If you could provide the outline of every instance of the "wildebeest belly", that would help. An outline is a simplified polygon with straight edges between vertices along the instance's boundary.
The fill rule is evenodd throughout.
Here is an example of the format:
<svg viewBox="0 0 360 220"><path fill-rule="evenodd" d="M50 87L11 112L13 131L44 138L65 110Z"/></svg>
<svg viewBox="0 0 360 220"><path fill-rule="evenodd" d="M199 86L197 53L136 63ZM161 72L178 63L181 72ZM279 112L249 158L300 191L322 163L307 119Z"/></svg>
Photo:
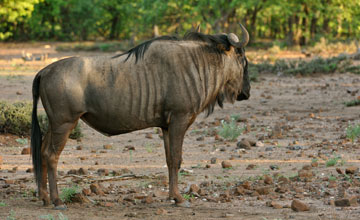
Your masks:
<svg viewBox="0 0 360 220"><path fill-rule="evenodd" d="M91 127L103 134L108 136L121 134L143 129L151 127L161 127L163 123L162 122L161 118L157 118L149 119L146 121L140 119L136 116L131 115L113 114L107 114L106 112L102 114L87 112L80 118L85 122Z"/></svg>

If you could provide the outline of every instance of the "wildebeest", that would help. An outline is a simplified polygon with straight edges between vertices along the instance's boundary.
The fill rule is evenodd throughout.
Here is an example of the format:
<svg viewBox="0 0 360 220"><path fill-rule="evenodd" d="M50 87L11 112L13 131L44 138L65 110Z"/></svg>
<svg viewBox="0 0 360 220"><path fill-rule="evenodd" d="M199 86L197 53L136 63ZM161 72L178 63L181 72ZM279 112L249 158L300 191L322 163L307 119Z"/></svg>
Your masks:
<svg viewBox="0 0 360 220"><path fill-rule="evenodd" d="M59 198L56 177L58 160L70 133L80 118L90 126L100 132L108 136L121 134L151 127L158 127L162 129L169 176L169 197L175 199L177 205L184 206L188 205L179 192L178 185L178 171L181 165L183 139L186 131L200 113L206 110L208 115L212 113L217 102L222 108L225 99L231 102L249 99L250 85L247 68L248 64L244 49L249 40L249 34L241 24L242 40L232 33L228 34L208 35L196 32L188 32L183 39L167 36L156 38L141 44L122 54L111 57L104 56L86 57L74 57L61 60L51 64L40 71L33 80L33 103L31 144L33 165L40 199L47 205L51 202L59 209L65 207ZM40 97L49 120L49 128L43 140L37 117L37 104ZM47 191L47 177L49 181L50 200Z"/></svg>

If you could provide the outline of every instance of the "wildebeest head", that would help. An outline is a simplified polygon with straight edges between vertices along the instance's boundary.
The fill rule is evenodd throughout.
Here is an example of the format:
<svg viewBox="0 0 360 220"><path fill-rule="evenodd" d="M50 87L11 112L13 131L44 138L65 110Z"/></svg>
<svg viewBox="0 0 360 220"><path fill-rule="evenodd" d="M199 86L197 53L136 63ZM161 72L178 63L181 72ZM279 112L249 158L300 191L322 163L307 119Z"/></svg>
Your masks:
<svg viewBox="0 0 360 220"><path fill-rule="evenodd" d="M230 44L226 45L220 45L220 48L226 52L224 53L235 53L238 61L241 67L237 70L240 71L236 75L242 78L242 79L237 78L229 80L225 86L224 91L219 98L218 102L221 107L222 105L222 100L225 98L232 102L236 99L237 101L246 100L250 97L250 82L248 70L248 63L247 59L245 55L245 47L249 41L249 35L246 29L240 24L242 32L242 38L241 42L236 35L232 33L226 34L222 34L223 39L225 36Z"/></svg>

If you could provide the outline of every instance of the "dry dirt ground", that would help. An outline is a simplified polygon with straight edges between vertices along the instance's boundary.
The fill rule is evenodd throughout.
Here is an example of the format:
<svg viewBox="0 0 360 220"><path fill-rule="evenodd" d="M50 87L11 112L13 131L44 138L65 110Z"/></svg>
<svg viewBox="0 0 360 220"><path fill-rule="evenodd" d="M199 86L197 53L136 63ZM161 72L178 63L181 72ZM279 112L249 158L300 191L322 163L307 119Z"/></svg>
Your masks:
<svg viewBox="0 0 360 220"><path fill-rule="evenodd" d="M0 219L66 219L112 219L258 219L360 219L360 175L358 171L360 164L360 142L346 139L346 127L360 123L360 106L352 107L345 107L344 102L356 99L360 94L356 92L360 85L359 75L347 74L334 74L305 77L261 75L258 82L252 83L251 99L231 105L227 103L224 109L217 108L209 118L201 114L188 131L184 141L182 171L180 175L180 190L191 203L192 208L181 208L173 206L173 201L167 200L167 170L161 136L158 129L153 128L113 137L105 137L81 123L82 128L85 136L79 140L69 140L61 156L58 168L59 172L58 180L60 191L67 188L75 188L88 200L82 203L71 202L67 204L68 209L60 211L44 206L35 196L35 186L32 173L25 172L31 167L30 154L21 154L22 149L29 146L23 138L10 135L0 135ZM60 57L79 54L73 53L59 54L54 49L43 44L37 44L18 47L0 46L0 100L16 101L31 100L31 86L32 80L37 71ZM228 121L235 117L237 125L246 129L235 141L222 140L216 133L221 126L221 120ZM35 55L46 52L50 54L47 61L22 61L21 56L22 49ZM294 199L304 203L310 210L297 212L292 210L291 205ZM236 143L242 139L258 142L257 145L241 149ZM97 195L89 190L90 185L95 183L105 194ZM224 160L230 162L233 167L224 169L221 164ZM327 166L332 162L338 162L333 166ZM346 90L353 91L350 95Z"/></svg>

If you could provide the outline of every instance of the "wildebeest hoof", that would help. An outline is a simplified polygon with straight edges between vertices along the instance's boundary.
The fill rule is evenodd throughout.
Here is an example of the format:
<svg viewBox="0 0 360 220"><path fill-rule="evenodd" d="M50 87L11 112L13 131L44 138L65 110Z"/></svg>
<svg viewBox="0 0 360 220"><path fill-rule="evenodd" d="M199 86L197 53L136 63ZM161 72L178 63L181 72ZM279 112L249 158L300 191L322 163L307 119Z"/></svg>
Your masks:
<svg viewBox="0 0 360 220"><path fill-rule="evenodd" d="M66 210L67 208L68 207L64 204L56 206L55 205L54 210Z"/></svg>
<svg viewBox="0 0 360 220"><path fill-rule="evenodd" d="M177 207L190 208L191 206L190 202L185 200L186 201L180 202L182 203L177 203L175 204Z"/></svg>
<svg viewBox="0 0 360 220"><path fill-rule="evenodd" d="M42 199L43 203L43 206L49 206L50 204L50 200L48 199Z"/></svg>

